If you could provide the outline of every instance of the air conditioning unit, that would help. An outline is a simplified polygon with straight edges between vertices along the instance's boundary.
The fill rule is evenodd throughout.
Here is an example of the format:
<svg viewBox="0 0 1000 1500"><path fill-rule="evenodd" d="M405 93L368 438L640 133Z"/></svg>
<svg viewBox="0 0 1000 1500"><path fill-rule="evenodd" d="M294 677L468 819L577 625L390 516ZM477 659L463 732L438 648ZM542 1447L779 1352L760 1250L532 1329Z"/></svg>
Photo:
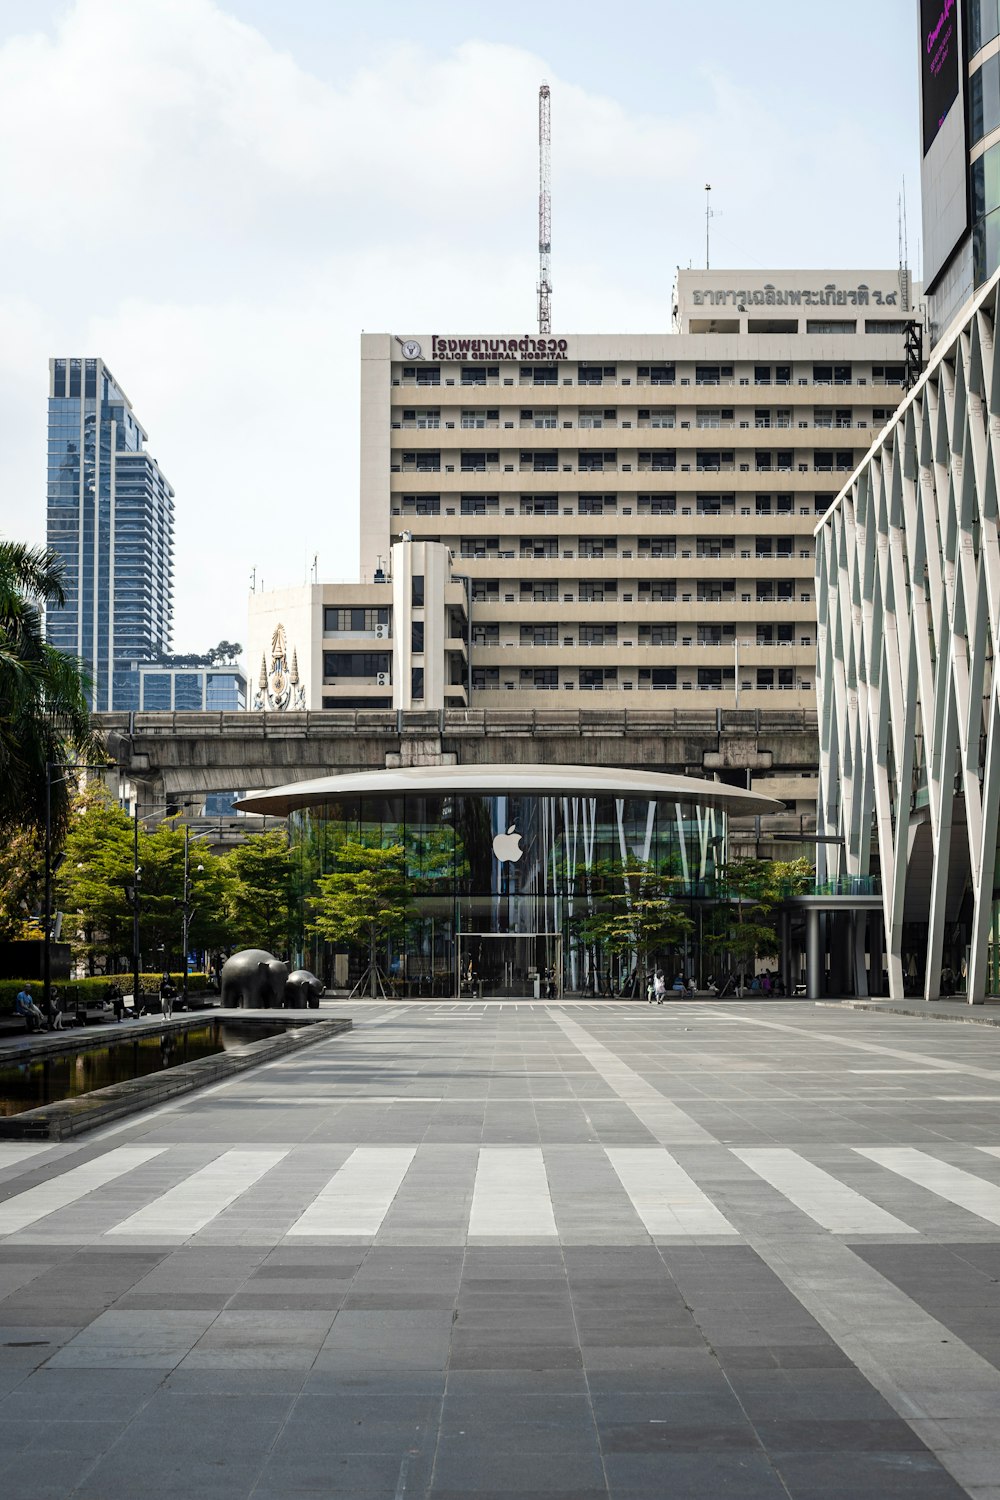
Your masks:
<svg viewBox="0 0 1000 1500"><path fill-rule="evenodd" d="M389 685L389 674L385 672L380 672L376 674L376 684L380 687L384 687Z"/></svg>
<svg viewBox="0 0 1000 1500"><path fill-rule="evenodd" d="M378 639L384 639L388 638L389 632L389 628L387 624L376 624L375 629L375 637Z"/></svg>

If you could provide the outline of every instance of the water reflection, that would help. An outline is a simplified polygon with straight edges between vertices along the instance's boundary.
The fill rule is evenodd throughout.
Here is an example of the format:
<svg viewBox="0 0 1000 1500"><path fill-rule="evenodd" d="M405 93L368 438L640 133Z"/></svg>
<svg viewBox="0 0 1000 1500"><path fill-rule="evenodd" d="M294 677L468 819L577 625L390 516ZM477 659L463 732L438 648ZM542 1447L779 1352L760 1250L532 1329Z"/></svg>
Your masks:
<svg viewBox="0 0 1000 1500"><path fill-rule="evenodd" d="M220 1023L216 1021L200 1027L161 1033L151 1032L121 1039L113 1044L0 1067L0 1117L10 1117L46 1104L72 1098L118 1083L150 1075L192 1061L242 1047L287 1028L279 1022Z"/></svg>

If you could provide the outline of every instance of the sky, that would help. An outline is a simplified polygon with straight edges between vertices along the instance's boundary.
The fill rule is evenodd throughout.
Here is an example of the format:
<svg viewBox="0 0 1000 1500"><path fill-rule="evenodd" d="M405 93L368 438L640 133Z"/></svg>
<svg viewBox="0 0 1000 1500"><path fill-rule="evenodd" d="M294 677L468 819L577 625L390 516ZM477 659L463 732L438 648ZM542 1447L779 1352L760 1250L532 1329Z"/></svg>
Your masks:
<svg viewBox="0 0 1000 1500"><path fill-rule="evenodd" d="M906 182L911 264L919 270L917 46L915 0L843 0L835 7L792 0L616 0L533 0L352 0L0 0L0 534L40 543L45 533L45 421L49 356L102 356L122 385L176 494L175 650L203 650L223 639L244 641L250 574L269 588L303 583L315 555L321 580L357 579L359 334L535 329L537 264L537 89L543 78L552 86L553 333L668 331L675 267L704 264L705 182L712 182L712 267L893 267L898 261L898 198Z"/></svg>

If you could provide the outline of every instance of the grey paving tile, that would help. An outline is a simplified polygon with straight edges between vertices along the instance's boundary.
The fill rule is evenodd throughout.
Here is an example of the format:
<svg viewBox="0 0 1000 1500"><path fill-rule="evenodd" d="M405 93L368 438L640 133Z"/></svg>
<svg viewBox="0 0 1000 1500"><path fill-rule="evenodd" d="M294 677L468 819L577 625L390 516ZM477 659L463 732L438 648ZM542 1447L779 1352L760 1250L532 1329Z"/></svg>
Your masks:
<svg viewBox="0 0 1000 1500"><path fill-rule="evenodd" d="M89 1455L70 1452L53 1452L41 1457L36 1450L24 1449L5 1457L3 1465L4 1492L21 1500L64 1500L83 1481L94 1463ZM106 1492L102 1500L112 1500L112 1492ZM95 1494L90 1500L98 1500Z"/></svg>
<svg viewBox="0 0 1000 1500"><path fill-rule="evenodd" d="M287 1496L318 1495L337 1497L358 1497L363 1500L370 1496L391 1497L408 1489L419 1494L426 1485L424 1480L430 1461L425 1456L396 1452L350 1452L325 1450L319 1454L302 1456L282 1452L274 1454L262 1468L254 1490L254 1497L261 1496L274 1500ZM403 1491L399 1489L401 1474L407 1482Z"/></svg>
<svg viewBox="0 0 1000 1500"><path fill-rule="evenodd" d="M166 1374L161 1388L174 1393L230 1395L239 1397L248 1403L255 1401L260 1393L293 1396L301 1391L308 1372L301 1368L287 1368L268 1363L264 1368L227 1365L192 1366L185 1362Z"/></svg>
<svg viewBox="0 0 1000 1500"><path fill-rule="evenodd" d="M921 1049L898 1019L762 1006L752 1016L795 1020L793 1032L757 1029L719 1010L685 1012L684 1023L626 1008L566 1013L608 1051L583 1054L549 1013L506 1010L475 1022L425 1028L408 1012L234 1088L108 1138L165 1144L163 1169L63 1216L58 1229L93 1236L214 1155L244 1144L290 1147L286 1163L187 1246L56 1243L0 1243L0 1447L35 1443L43 1410L63 1437L91 1453L87 1475L39 1445L34 1473L11 1470L45 1500L80 1484L78 1500L205 1495L273 1500L280 1496L406 1497L573 1495L574 1500L723 1497L952 1500L955 1485L896 1412L910 1389L929 1410L962 1400L974 1472L988 1476L1000 1361L1000 1231L857 1156L853 1145L906 1143L975 1173L975 1143L1000 1145L983 1113L917 1099L891 1101L878 1077L851 1072L853 1065L906 1065L898 1052ZM678 1164L743 1232L733 1243L634 1242L636 1215L602 1148L624 1143L657 1150L657 1137L632 1107L644 1088L668 1106L659 1118L699 1126L670 1147ZM855 1241L828 1265L829 1234L733 1163L728 1144L786 1146L921 1230L915 1243ZM376 1238L296 1244L280 1238L293 1214L359 1144L415 1145L413 1164ZM478 1151L482 1142L540 1144L562 1243L464 1243ZM876 1391L840 1346L854 1329L806 1309L814 1287L833 1297L857 1269L881 1298L898 1293L886 1349L894 1378ZM410 1090L458 1097L441 1105L352 1105L337 1094ZM108 1148L96 1141L43 1162L22 1183L46 1180ZM632 1101L593 1062L617 1057L630 1070ZM941 1028L940 1052L976 1065L977 1049ZM924 1422L920 1431L942 1445L960 1440L958 1422ZM331 1101L285 1109L254 1102L320 1093ZM931 1346L911 1331L929 1312L945 1329ZM167 1450L172 1428L201 1428L183 1455ZM611 1483L588 1467L600 1432ZM981 1156L979 1178L1000 1184L1000 1161ZM445 1466L430 1472L440 1425ZM912 1074L907 1093L941 1087Z"/></svg>
<svg viewBox="0 0 1000 1500"><path fill-rule="evenodd" d="M766 1457L758 1452L703 1452L616 1453L607 1455L605 1459L610 1495L616 1500L626 1497L683 1496L685 1500L711 1500L724 1496L736 1500L788 1500L789 1491ZM839 1500L862 1500L862 1492L847 1490Z"/></svg>
<svg viewBox="0 0 1000 1500"><path fill-rule="evenodd" d="M588 1489L600 1490L604 1483L604 1469L596 1443L581 1443L573 1452L555 1451L519 1451L493 1446L484 1451L482 1445L462 1439L441 1437L434 1466L434 1485L439 1490L463 1490L468 1494L480 1494L485 1490L530 1490L549 1494L576 1495Z"/></svg>
<svg viewBox="0 0 1000 1500"><path fill-rule="evenodd" d="M107 1451L124 1433L128 1419L120 1416L110 1415L103 1420L87 1419L68 1420L60 1416L54 1416L23 1423L30 1440L23 1452L45 1458L46 1465L50 1454L69 1454L85 1459L94 1459Z"/></svg>
<svg viewBox="0 0 1000 1500"><path fill-rule="evenodd" d="M808 1451L801 1453L782 1453L774 1462L793 1500L843 1500L846 1495L882 1500L966 1500L967 1491L954 1480L932 1455L925 1453L874 1453L855 1454L849 1451L836 1453Z"/></svg>
<svg viewBox="0 0 1000 1500"><path fill-rule="evenodd" d="M65 1420L99 1420L112 1416L127 1420L160 1387L164 1379L164 1372L157 1370L90 1370L83 1378L75 1369L63 1370L44 1367L28 1375L0 1404L0 1418L15 1421L36 1419L39 1413L56 1413Z"/></svg>

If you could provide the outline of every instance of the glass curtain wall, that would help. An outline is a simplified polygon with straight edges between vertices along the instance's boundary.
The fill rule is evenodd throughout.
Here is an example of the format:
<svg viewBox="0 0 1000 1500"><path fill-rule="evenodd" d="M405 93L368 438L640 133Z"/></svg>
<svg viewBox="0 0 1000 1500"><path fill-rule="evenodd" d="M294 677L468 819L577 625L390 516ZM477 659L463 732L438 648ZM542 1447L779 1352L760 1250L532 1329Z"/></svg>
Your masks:
<svg viewBox="0 0 1000 1500"><path fill-rule="evenodd" d="M625 960L615 963L589 950L579 937L579 924L624 887L621 870L641 864L669 880L670 894L696 922L684 949L662 959L701 979L701 916L713 893L715 868L725 860L725 815L719 809L675 801L607 797L502 795L376 796L322 804L290 815L290 838L295 859L303 932L307 928L310 894L317 878L337 869L338 850L346 838L376 846L402 845L412 902L405 929L394 937L381 960L399 994L449 994L473 992L533 995L535 985L555 984L559 992L596 992L624 979ZM306 936L300 960L332 984L335 968L333 949Z"/></svg>

